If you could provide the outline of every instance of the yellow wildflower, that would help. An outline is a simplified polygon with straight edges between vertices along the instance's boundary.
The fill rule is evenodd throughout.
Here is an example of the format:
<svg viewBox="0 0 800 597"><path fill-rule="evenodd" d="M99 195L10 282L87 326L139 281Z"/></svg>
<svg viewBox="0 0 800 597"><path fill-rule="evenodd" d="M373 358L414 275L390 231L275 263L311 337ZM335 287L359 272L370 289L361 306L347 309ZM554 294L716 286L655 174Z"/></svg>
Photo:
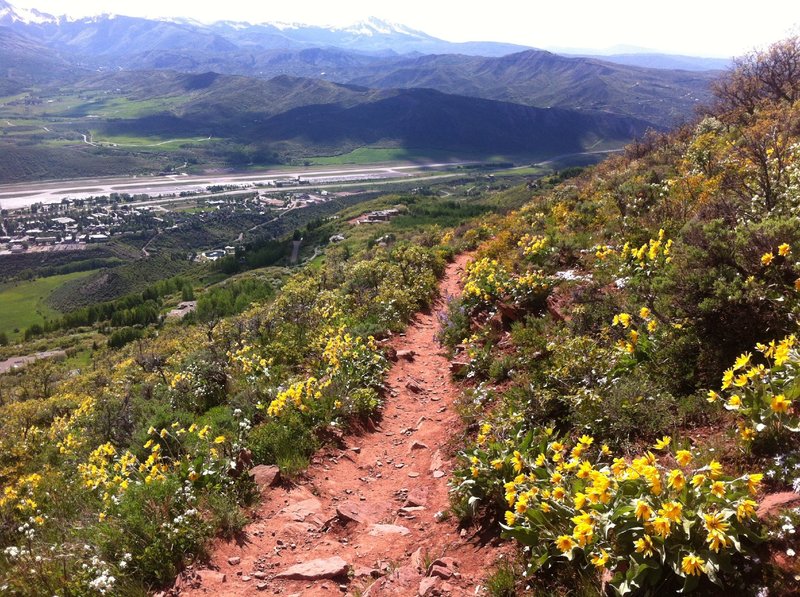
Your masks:
<svg viewBox="0 0 800 597"><path fill-rule="evenodd" d="M576 525L573 531L573 537L581 547L584 547L592 541L594 534L594 529L592 525L588 523L581 523Z"/></svg>
<svg viewBox="0 0 800 597"><path fill-rule="evenodd" d="M740 522L746 519L750 519L754 517L756 513L757 504L755 501L748 499L744 499L741 503L737 505L737 518Z"/></svg>
<svg viewBox="0 0 800 597"><path fill-rule="evenodd" d="M722 465L716 460L712 460L708 465L709 472L711 477L715 479L722 475L723 471Z"/></svg>
<svg viewBox="0 0 800 597"><path fill-rule="evenodd" d="M557 548L563 553L567 553L571 551L577 545L573 539L573 538L568 535L562 535L557 538L555 543Z"/></svg>
<svg viewBox="0 0 800 597"><path fill-rule="evenodd" d="M668 475L668 486L676 490L676 491L680 491L684 488L686 483L686 479L682 471L678 469L673 469Z"/></svg>
<svg viewBox="0 0 800 597"><path fill-rule="evenodd" d="M788 257L791 253L791 246L786 243L784 243L778 246L778 254L783 257Z"/></svg>
<svg viewBox="0 0 800 597"><path fill-rule="evenodd" d="M739 410L742 405L742 401L740 396L735 394L729 397L729 401L725 404L725 408L729 410Z"/></svg>
<svg viewBox="0 0 800 597"><path fill-rule="evenodd" d="M663 516L659 516L654 518L652 522L652 526L655 533L662 537L666 539L671 533L670 524L670 520Z"/></svg>
<svg viewBox="0 0 800 597"><path fill-rule="evenodd" d="M512 463L515 472L520 473L523 467L522 455L519 451L516 450L513 452Z"/></svg>
<svg viewBox="0 0 800 597"><path fill-rule="evenodd" d="M649 535L645 534L642 538L639 539L634 542L636 552L642 554L646 557L650 557L654 555L655 548L652 539Z"/></svg>
<svg viewBox="0 0 800 597"><path fill-rule="evenodd" d="M671 437L665 435L659 440L657 440L653 447L659 450L664 449L669 445L671 441Z"/></svg>
<svg viewBox="0 0 800 597"><path fill-rule="evenodd" d="M786 413L791 403L784 394L778 394L780 395L773 396L770 403L771 409L775 412L782 413Z"/></svg>
<svg viewBox="0 0 800 597"><path fill-rule="evenodd" d="M599 568L604 568L607 563L609 559L609 554L605 550L601 549L600 554L596 554L591 557L592 564Z"/></svg>
<svg viewBox="0 0 800 597"><path fill-rule="evenodd" d="M573 498L574 504L575 509L580 510L585 506L587 499L585 494L581 492L576 492Z"/></svg>
<svg viewBox="0 0 800 597"><path fill-rule="evenodd" d="M700 576L705 570L705 560L694 554L689 554L682 559L681 567L683 572L688 575L693 575Z"/></svg>
<svg viewBox="0 0 800 597"><path fill-rule="evenodd" d="M761 262L764 266L768 266L772 263L774 259L774 254L771 252L770 252L763 254L761 257Z"/></svg>
<svg viewBox="0 0 800 597"><path fill-rule="evenodd" d="M516 521L516 515L513 513L515 512L507 511L505 513L505 521L508 526L514 525Z"/></svg>
<svg viewBox="0 0 800 597"><path fill-rule="evenodd" d="M746 426L743 426L740 430L740 436L742 441L749 442L755 438L756 432L754 428Z"/></svg>
<svg viewBox="0 0 800 597"><path fill-rule="evenodd" d="M678 502L672 501L670 502L665 502L659 510L658 512L660 516L669 520L669 521L679 523L682 515L682 505Z"/></svg>
<svg viewBox="0 0 800 597"><path fill-rule="evenodd" d="M692 459L692 453L688 450L678 450L675 456L677 461L680 466L685 467L691 463Z"/></svg>
<svg viewBox="0 0 800 597"><path fill-rule="evenodd" d="M653 511L651 507L645 501L641 500L637 500L635 508L635 514L636 518L642 521L648 521L653 515Z"/></svg>
<svg viewBox="0 0 800 597"><path fill-rule="evenodd" d="M756 473L747 475L747 483L748 489L751 494L755 495L758 491L764 475L761 473Z"/></svg>

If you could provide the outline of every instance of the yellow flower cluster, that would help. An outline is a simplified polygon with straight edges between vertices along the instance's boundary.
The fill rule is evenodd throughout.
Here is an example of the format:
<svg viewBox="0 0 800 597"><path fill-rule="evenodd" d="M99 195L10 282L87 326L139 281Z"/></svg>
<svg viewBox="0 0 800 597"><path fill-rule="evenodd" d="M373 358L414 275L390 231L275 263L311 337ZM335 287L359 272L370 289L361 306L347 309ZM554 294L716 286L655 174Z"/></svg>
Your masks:
<svg viewBox="0 0 800 597"><path fill-rule="evenodd" d="M528 257L533 257L543 252L549 245L548 239L545 236L526 234L518 241L518 245L522 250L524 255Z"/></svg>
<svg viewBox="0 0 800 597"><path fill-rule="evenodd" d="M791 248L789 244L785 243L779 245L777 252L778 256L785 258L791 256ZM772 251L762 254L761 259L762 265L766 266L770 266L774 262L775 258L775 253Z"/></svg>
<svg viewBox="0 0 800 597"><path fill-rule="evenodd" d="M289 404L293 405L302 412L307 412L309 408L308 405L313 399L318 399L322 397L321 391L330 384L330 381L320 382L315 377L311 377L306 380L294 383L285 390L279 392L275 399L270 403L267 409L267 414L273 417L277 417L281 415Z"/></svg>
<svg viewBox="0 0 800 597"><path fill-rule="evenodd" d="M243 374L248 375L255 373L264 373L273 363L273 359L268 359L255 353L253 345L245 344L235 351L228 351L227 356L231 364L239 367Z"/></svg>
<svg viewBox="0 0 800 597"><path fill-rule="evenodd" d="M793 334L777 342L773 340L768 344L756 343L756 350L761 354L764 362L754 362L754 356L749 351L738 356L733 365L723 373L720 393L710 389L708 393L708 402L722 402L727 410L735 412L743 418L738 422L739 437L745 442L750 442L760 433L766 430L781 427L794 432L800 431L800 415L795 410L792 399L787 396L788 389L797 377L800 364L800 353L797 349L797 338Z"/></svg>
<svg viewBox="0 0 800 597"><path fill-rule="evenodd" d="M612 255L616 255L616 250L609 245L601 245L596 247L595 248L595 255L599 260L603 261Z"/></svg>
<svg viewBox="0 0 800 597"><path fill-rule="evenodd" d="M612 321L612 327L620 326L622 329L628 330L625 337L617 341L617 347L629 353L634 353L637 345L640 339L641 331L633 326L634 320L633 316L626 312L622 312L615 315ZM640 309L638 315L647 333L652 335L658 328L658 322L653 315L651 309L645 306Z"/></svg>
<svg viewBox="0 0 800 597"><path fill-rule="evenodd" d="M481 303L488 303L503 297L513 299L516 303L521 304L535 297L547 293L551 285L550 280L539 270L528 270L518 275L512 274L496 260L487 258L481 258L467 265L467 274L464 287L463 296L466 300Z"/></svg>
<svg viewBox="0 0 800 597"><path fill-rule="evenodd" d="M0 495L0 510L4 509L8 506L13 505L17 511L24 513L34 512L38 506L34 498L36 490L38 489L42 481L41 475L34 473L20 478L15 483L5 487Z"/></svg>
<svg viewBox="0 0 800 597"><path fill-rule="evenodd" d="M171 377L170 382L170 388L173 389L179 388L178 387L183 384L192 384L196 381L196 377L194 373L190 371L178 371Z"/></svg>
<svg viewBox="0 0 800 597"><path fill-rule="evenodd" d="M195 457L201 456L204 463L211 462L218 459L220 455L214 445L227 441L224 435L211 440L210 435L211 428L207 425L201 427L193 423L187 430L176 421L169 428L158 430L152 426L147 433L152 437L146 441L143 447L149 450L147 458L141 461L129 450L119 453L111 443L102 444L93 450L86 461L78 465L78 473L85 488L98 492L103 502L104 508L101 518L105 518L115 499L120 497L132 483L140 483L149 484L166 480L168 474L182 471L184 467L180 459L164 453L160 440L171 439L176 440L185 434L193 434L206 443L199 446ZM191 481L197 480L200 475L191 469L186 476Z"/></svg>
<svg viewBox="0 0 800 597"><path fill-rule="evenodd" d="M665 239L665 231L661 228L656 238L651 239L637 248L626 242L621 251L621 258L638 271L651 271L672 261L671 252L673 243L672 239Z"/></svg>
<svg viewBox="0 0 800 597"><path fill-rule="evenodd" d="M709 553L716 554L723 550L739 549L742 530L754 521L757 504L753 497L759 490L764 475L752 474L733 479L724 476L721 464L714 460L703 466L695 465L695 456L689 448L671 451L672 437L664 436L652 447L662 455L650 451L630 460L612 454L608 446L596 446L593 437L584 435L571 445L544 432L548 440L527 455L516 449L485 461L476 454L471 458L470 475L472 479L510 473L511 478L503 482L506 503L505 524L509 529L526 529L534 534L520 536L539 537L531 548L542 550L551 557L565 556L571 560L580 550L596 567L614 569L628 557L623 554L636 553L647 558L664 557L669 553L685 552L699 540L706 544ZM691 559L685 560L684 575L704 574L704 561L690 549ZM491 429L481 426L480 433L484 445ZM607 530L615 528L616 540L609 540Z"/></svg>
<svg viewBox="0 0 800 597"><path fill-rule="evenodd" d="M473 297L481 300L488 301L505 292L508 274L496 259L482 258L466 264L466 279L463 292L464 297Z"/></svg>

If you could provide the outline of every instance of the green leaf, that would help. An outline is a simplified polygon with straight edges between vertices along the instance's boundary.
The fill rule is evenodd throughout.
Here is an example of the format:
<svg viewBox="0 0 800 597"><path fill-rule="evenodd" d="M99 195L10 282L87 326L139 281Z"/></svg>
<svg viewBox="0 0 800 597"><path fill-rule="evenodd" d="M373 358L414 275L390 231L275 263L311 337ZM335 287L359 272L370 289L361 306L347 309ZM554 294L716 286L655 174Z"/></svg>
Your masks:
<svg viewBox="0 0 800 597"><path fill-rule="evenodd" d="M700 577L692 575L685 576L683 587L677 593L683 594L691 592L695 590L699 584L700 580Z"/></svg>

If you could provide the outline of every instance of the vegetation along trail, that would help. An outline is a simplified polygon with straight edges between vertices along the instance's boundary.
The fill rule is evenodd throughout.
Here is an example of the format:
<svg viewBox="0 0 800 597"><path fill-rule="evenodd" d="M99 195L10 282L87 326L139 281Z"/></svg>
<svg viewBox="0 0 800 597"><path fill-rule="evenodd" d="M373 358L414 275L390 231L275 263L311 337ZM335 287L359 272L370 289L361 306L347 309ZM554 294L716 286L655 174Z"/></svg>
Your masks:
<svg viewBox="0 0 800 597"><path fill-rule="evenodd" d="M453 407L459 390L450 380L447 362L436 339L439 324L435 311L443 307L445 298L460 292L461 276L470 255L462 254L448 267L440 286L440 298L431 311L418 314L405 334L393 338L392 345L399 355L387 378L388 394L382 420L374 431L345 438L342 449L329 449L318 454L304 477L295 484L260 479L264 498L257 519L246 528L242 541L219 544L213 552L209 569L186 571L171 594L188 595L253 595L265 592L307 596L336 594L385 595L480 595L479 585L498 556L496 548L457 528L457 521L440 513L448 511L448 473L451 468L446 442L460 423Z"/></svg>

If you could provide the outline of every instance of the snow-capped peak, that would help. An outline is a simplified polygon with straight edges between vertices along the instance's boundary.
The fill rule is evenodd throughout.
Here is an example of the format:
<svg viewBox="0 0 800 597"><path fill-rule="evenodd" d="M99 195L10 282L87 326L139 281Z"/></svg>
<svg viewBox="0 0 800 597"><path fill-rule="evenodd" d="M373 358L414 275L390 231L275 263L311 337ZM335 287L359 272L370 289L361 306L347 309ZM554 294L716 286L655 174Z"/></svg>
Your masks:
<svg viewBox="0 0 800 597"><path fill-rule="evenodd" d="M371 37L375 35L393 35L398 34L420 38L427 37L426 35L418 31L412 29L404 25L390 22L374 17L373 16L349 26L334 29L338 31Z"/></svg>
<svg viewBox="0 0 800 597"><path fill-rule="evenodd" d="M52 15L41 12L35 9L18 8L13 6L4 0L0 0L0 23L44 24L49 23L55 23L59 20Z"/></svg>

